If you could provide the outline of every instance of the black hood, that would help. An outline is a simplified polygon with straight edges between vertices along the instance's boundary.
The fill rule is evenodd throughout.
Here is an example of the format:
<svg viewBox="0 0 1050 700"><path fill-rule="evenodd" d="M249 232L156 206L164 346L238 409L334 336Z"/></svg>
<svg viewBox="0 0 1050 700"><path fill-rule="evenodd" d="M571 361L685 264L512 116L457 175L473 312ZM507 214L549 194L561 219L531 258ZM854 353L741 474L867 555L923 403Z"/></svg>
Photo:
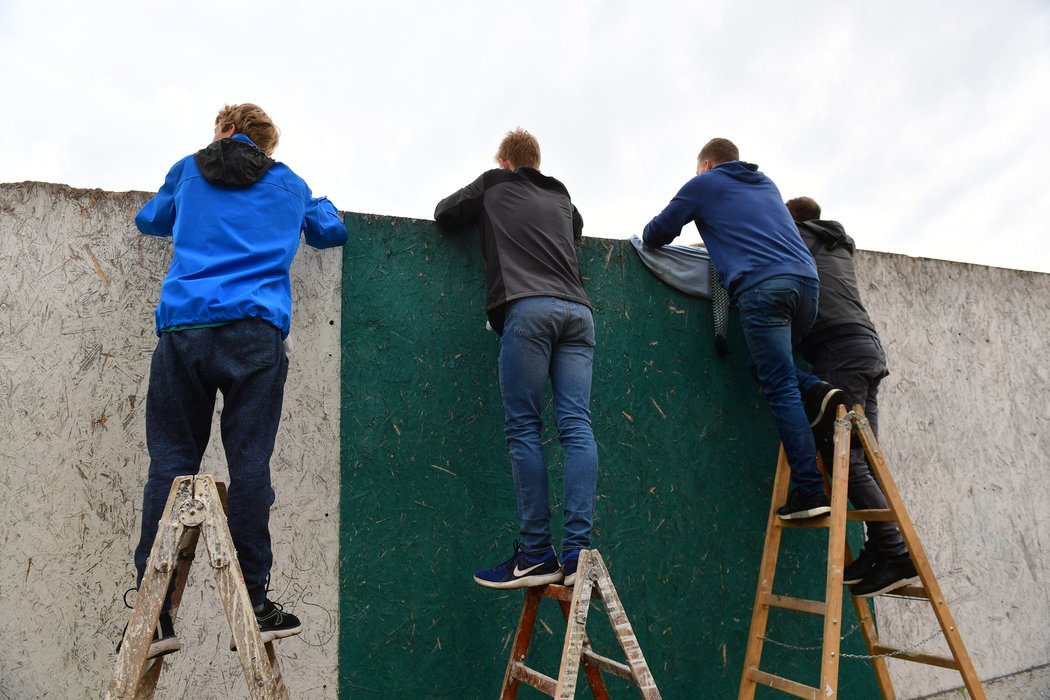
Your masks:
<svg viewBox="0 0 1050 700"><path fill-rule="evenodd" d="M205 178L210 184L242 188L253 184L265 175L275 161L267 156L252 143L232 138L226 138L211 144L194 155L195 163Z"/></svg>
<svg viewBox="0 0 1050 700"><path fill-rule="evenodd" d="M840 246L846 249L852 257L855 252L855 244L853 240L845 231L843 226L838 221L813 219L805 222L797 222L797 226L801 231L808 232L829 250L833 250Z"/></svg>

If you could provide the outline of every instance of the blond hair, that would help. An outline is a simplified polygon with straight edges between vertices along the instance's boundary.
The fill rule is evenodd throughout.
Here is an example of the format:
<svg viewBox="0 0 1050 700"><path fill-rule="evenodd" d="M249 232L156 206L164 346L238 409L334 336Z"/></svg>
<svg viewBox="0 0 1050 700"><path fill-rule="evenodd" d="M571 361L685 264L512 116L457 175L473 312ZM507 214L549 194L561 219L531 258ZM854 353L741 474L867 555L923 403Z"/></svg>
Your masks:
<svg viewBox="0 0 1050 700"><path fill-rule="evenodd" d="M537 139L527 131L520 127L507 133L501 142L496 155L496 161L508 161L514 167L527 167L539 170L541 160L540 147Z"/></svg>
<svg viewBox="0 0 1050 700"><path fill-rule="evenodd" d="M250 103L245 103L234 105L225 105L216 116L215 123L221 132L232 126L236 133L240 133L250 138L262 152L268 156L272 155L278 144L280 136L279 130L267 114L257 105Z"/></svg>

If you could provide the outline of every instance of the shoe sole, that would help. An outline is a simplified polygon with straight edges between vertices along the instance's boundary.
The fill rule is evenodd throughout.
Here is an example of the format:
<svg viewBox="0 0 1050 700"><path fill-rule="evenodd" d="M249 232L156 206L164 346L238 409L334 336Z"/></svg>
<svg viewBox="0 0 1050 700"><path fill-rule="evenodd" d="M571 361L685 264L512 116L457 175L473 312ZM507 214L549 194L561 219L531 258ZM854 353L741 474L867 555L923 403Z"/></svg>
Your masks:
<svg viewBox="0 0 1050 700"><path fill-rule="evenodd" d="M300 634L303 628L301 625L292 628L260 632L261 642L264 644L277 640ZM235 640L230 641L230 651L236 651L237 649Z"/></svg>
<svg viewBox="0 0 1050 700"><path fill-rule="evenodd" d="M889 593L905 586L920 582L920 577L916 575L914 576L898 580L890 583L878 590L866 593L853 593L854 597L863 598L868 598Z"/></svg>
<svg viewBox="0 0 1050 700"><path fill-rule="evenodd" d="M829 404L834 401L836 406L844 402L844 394L841 389L833 389L826 394L822 400L820 408L817 416L810 424L811 429L816 430L826 418L826 414Z"/></svg>
<svg viewBox="0 0 1050 700"><path fill-rule="evenodd" d="M509 581L500 582L488 581L475 576L473 577L475 582L484 587L503 590L510 589L532 587L562 582L563 578L561 570L548 574L542 574L523 577Z"/></svg>
<svg viewBox="0 0 1050 700"><path fill-rule="evenodd" d="M562 584L563 586L570 587L574 585L576 576L575 572L571 574L565 575Z"/></svg>
<svg viewBox="0 0 1050 700"><path fill-rule="evenodd" d="M787 514L777 514L780 519L785 520L806 519L816 517L830 513L831 509L830 506L820 506Z"/></svg>
<svg viewBox="0 0 1050 700"><path fill-rule="evenodd" d="M181 643L176 637L169 637L158 641L151 644L146 658L151 659L161 657L181 650Z"/></svg>

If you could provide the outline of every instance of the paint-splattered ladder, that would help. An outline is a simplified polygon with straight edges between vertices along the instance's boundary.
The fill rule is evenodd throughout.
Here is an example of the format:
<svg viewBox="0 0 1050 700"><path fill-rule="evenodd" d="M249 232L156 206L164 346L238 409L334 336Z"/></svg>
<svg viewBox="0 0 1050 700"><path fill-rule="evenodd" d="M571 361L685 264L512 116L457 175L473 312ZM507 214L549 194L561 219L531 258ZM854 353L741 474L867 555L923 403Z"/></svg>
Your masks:
<svg viewBox="0 0 1050 700"><path fill-rule="evenodd" d="M585 550L580 552L575 586L550 585L528 588L500 695L501 700L515 699L521 682L559 700L572 700L581 664L595 700L609 700L602 672L624 679L635 686L644 700L660 700L661 697L601 555L597 550ZM541 598L551 598L559 602L567 625L558 678L554 679L525 665ZM602 602L626 661L622 663L597 654L592 649L586 633L586 624L592 597Z"/></svg>
<svg viewBox="0 0 1050 700"><path fill-rule="evenodd" d="M216 578L220 595L232 632L251 697L255 700L280 700L288 697L272 641L264 645L242 575L225 516L225 485L208 475L178 477L173 482L138 594L105 695L106 700L152 699L165 657L146 658L172 576L176 576L169 614L175 619L199 538L203 536L206 550Z"/></svg>
<svg viewBox="0 0 1050 700"><path fill-rule="evenodd" d="M835 424L830 515L804 520L782 520L777 517L777 508L786 501L790 473L784 450L780 449L755 602L738 700L754 698L757 685L767 686L797 697L830 700L837 697L841 634L843 565L845 555L852 561L846 538L846 522L851 521L896 522L923 585L895 589L891 595L929 600L952 656L947 657L893 648L880 643L868 598L852 598L883 698L888 700L896 698L886 662L887 658L896 658L959 671L970 696L975 700L985 700L986 696L912 522L904 506L869 423L859 405L848 413L844 406L839 407ZM824 617L820 687L813 687L759 670L770 607L818 615ZM773 594L773 585L783 529L793 528L829 528L825 601L813 601ZM851 432L856 427L868 462L887 500L888 508L883 510L847 510L847 493Z"/></svg>

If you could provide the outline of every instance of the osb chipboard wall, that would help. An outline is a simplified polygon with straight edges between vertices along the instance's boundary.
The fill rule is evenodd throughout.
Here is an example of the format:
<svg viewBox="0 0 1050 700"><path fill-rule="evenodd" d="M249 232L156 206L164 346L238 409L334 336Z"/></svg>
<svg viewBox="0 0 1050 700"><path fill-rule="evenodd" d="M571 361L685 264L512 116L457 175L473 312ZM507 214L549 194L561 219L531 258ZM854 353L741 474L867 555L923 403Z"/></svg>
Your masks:
<svg viewBox="0 0 1050 700"><path fill-rule="evenodd" d="M131 219L150 195L79 190L59 185L27 183L0 185L0 513L3 547L0 581L0 698L84 698L101 696L113 664L115 646L128 616L120 596L135 582L131 554L138 532L142 489L148 463L144 439L144 407L150 357L155 345L153 310L171 253L170 241L139 236ZM273 467L277 500L271 520L275 554L271 596L305 619L304 638L282 645L287 682L302 697L335 697L338 452L338 341L340 252L304 248L293 265L294 341L282 421ZM157 697L248 697L205 556L197 560L177 626L184 650L170 657ZM203 470L226 477L217 424Z"/></svg>
<svg viewBox="0 0 1050 700"><path fill-rule="evenodd" d="M486 590L471 582L472 571L508 558L517 529L496 370L498 336L484 328L484 274L474 231L440 232L432 222L349 214L347 224L358 245L345 251L344 271L340 675L341 697L489 698L498 694L522 600L522 592ZM580 254L586 289L595 306L596 338L592 413L600 460L595 545L601 550L664 697L733 697L740 679L778 442L765 404L747 370L747 354L734 320L727 359L714 355L710 303L671 291L644 268L629 242L586 238ZM784 554L779 591L820 596L826 535L800 531ZM541 610L536 667L555 676L565 626L559 609L552 604ZM820 666L811 653L791 656L771 647L765 667L816 684ZM799 646L820 637L818 619L779 618L769 636ZM560 445L546 420L556 538L560 535ZM865 666L843 669L842 686L848 697L868 697L873 679ZM616 656L607 618L595 609L590 624L597 648ZM636 692L614 680L617 697L633 697Z"/></svg>

